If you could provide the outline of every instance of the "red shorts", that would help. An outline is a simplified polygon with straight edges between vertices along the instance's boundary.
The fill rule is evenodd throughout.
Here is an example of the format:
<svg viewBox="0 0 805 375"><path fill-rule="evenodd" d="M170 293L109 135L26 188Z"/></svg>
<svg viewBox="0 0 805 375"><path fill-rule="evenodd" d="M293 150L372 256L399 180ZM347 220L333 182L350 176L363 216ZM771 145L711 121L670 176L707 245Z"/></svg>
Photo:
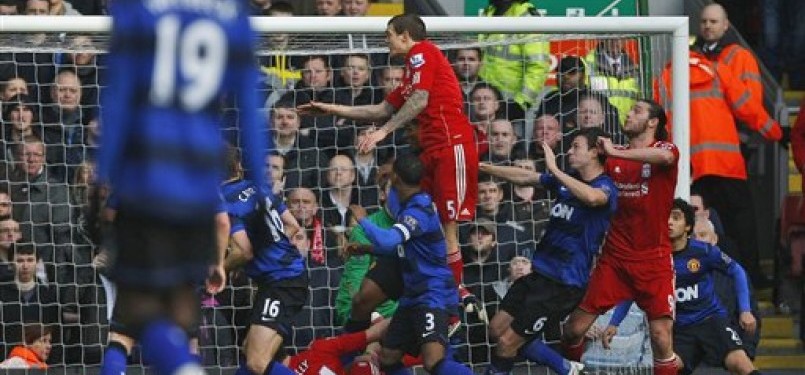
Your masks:
<svg viewBox="0 0 805 375"><path fill-rule="evenodd" d="M590 278L588 288L584 297L579 306L582 310L599 315L604 313L619 303L628 300L633 300L646 314L649 320L665 317L674 317L674 273L672 260L671 256L666 260L656 259L643 261L637 260L622 260L609 256L604 255L598 260Z"/></svg>
<svg viewBox="0 0 805 375"><path fill-rule="evenodd" d="M435 150L426 150L419 156L425 167L425 174L421 183L421 187L432 196L442 222L457 221L470 221L474 219L477 199L478 177L478 157L476 144L460 144L450 147L446 147Z"/></svg>

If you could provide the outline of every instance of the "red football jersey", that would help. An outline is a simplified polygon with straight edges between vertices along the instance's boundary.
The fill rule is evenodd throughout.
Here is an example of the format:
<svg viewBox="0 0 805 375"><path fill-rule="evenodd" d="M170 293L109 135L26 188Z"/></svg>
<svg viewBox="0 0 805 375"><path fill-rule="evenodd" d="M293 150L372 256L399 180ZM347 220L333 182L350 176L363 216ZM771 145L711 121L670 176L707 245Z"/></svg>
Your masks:
<svg viewBox="0 0 805 375"><path fill-rule="evenodd" d="M649 147L668 149L673 153L676 159L672 166L665 166L615 158L606 158L606 173L611 177L618 189L617 210L612 219L603 250L604 254L614 256L621 259L638 259L642 260L668 258L672 251L669 235L668 221L673 202L677 178L677 165L680 153L674 143L657 141Z"/></svg>
<svg viewBox="0 0 805 375"><path fill-rule="evenodd" d="M362 350L367 346L366 332L355 332L357 333L346 334L335 337L314 340L308 349L290 358L289 366L292 371L299 375L345 375L345 370L340 362L340 357L346 354Z"/></svg>
<svg viewBox="0 0 805 375"><path fill-rule="evenodd" d="M430 94L426 108L417 117L419 128L419 144L426 151L462 144L475 143L473 130L467 117L463 112L463 97L458 80L449 62L436 45L427 40L423 40L414 45L406 56L405 73L402 84L384 99L398 110L415 90L425 90Z"/></svg>

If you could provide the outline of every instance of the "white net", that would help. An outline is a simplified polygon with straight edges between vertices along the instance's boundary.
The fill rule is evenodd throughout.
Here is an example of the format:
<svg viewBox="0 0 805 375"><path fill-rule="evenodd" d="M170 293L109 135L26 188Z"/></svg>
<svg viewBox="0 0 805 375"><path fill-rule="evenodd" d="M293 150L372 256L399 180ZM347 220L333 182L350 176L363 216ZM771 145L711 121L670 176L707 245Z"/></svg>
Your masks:
<svg viewBox="0 0 805 375"><path fill-rule="evenodd" d="M85 234L83 209L99 130L97 122L98 93L103 84L106 34L1 34L0 79L2 83L3 157L0 213L3 231L1 257L13 241L33 245L42 262L34 271L38 285L34 292L19 293L20 267L7 267L19 259L4 259L1 288L3 346L0 357L21 340L22 322L32 320L58 324L49 364L79 367L99 365L107 338L109 288L95 259L98 248ZM345 210L335 202L343 192L347 200L373 208L380 206L376 178L381 165L410 146L404 133L396 134L373 154L359 155L354 147L363 130L376 124L363 124L332 117L305 118L297 116L292 108L312 99L348 105L377 104L402 77L401 63L388 58L383 34L363 34L318 34L262 35L258 48L266 120L280 158L269 159L268 164L283 163L271 176L287 198L290 210L308 230L298 244L308 249L311 295L306 308L297 318L288 352L306 348L312 339L339 334L349 299L337 299L343 281L351 277L339 250L350 222ZM639 97L652 97L652 83L670 57L670 35L570 34L522 35L500 38L454 33L433 37L449 57L462 84L468 114L484 140L481 145L483 160L544 170L539 142L546 141L555 148L564 163L568 134L578 127L602 126L620 142L626 141L619 129L631 104ZM478 222L485 220L496 228L489 238L471 223L461 228L466 286L484 302L492 317L511 282L509 265L518 255L529 258L546 225L551 209L551 194L538 187L519 187L482 177L479 187ZM250 315L253 287L243 275L234 273L229 287L220 295L204 298L199 339L204 365L228 368L238 364L238 349ZM625 373L648 372L646 346L635 337L646 326L635 323L616 343L621 349L594 352L589 363L595 367L624 368ZM451 339L459 360L479 367L488 363L493 345L486 326L472 316L462 316L466 327ZM237 116L229 99L221 101L224 124L234 124ZM22 146L30 134L43 140L44 150ZM543 367L517 367L525 373L547 373ZM224 126L227 139L236 139L235 126ZM544 339L556 342L557 327ZM568 56L578 57L582 63L573 65ZM135 352L132 365L141 363Z"/></svg>

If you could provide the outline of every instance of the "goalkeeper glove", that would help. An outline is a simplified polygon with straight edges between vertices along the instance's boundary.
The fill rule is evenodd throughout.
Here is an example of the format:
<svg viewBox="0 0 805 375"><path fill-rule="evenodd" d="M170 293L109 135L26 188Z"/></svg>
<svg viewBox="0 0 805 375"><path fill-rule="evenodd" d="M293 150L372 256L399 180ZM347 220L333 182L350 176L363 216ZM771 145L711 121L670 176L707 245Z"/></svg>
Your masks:
<svg viewBox="0 0 805 375"><path fill-rule="evenodd" d="M489 321L487 313L484 305L475 295L470 292L463 285L459 287L459 297L462 304L466 313L475 313L480 321L481 321L488 325Z"/></svg>

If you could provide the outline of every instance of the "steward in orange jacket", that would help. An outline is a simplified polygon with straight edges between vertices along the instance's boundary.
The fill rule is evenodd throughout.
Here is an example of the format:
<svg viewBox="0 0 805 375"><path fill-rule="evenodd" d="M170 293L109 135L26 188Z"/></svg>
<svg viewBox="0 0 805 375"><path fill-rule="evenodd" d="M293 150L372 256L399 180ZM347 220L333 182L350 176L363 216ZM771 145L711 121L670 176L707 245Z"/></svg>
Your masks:
<svg viewBox="0 0 805 375"><path fill-rule="evenodd" d="M742 153L735 120L739 120L768 139L775 141L781 139L782 131L778 123L766 112L761 100L753 95L753 90L731 73L727 65L714 63L698 52L691 51L689 63L690 71L690 144L693 181L708 175L744 180L748 179ZM672 102L670 64L663 72L655 92L658 102L666 104Z"/></svg>

